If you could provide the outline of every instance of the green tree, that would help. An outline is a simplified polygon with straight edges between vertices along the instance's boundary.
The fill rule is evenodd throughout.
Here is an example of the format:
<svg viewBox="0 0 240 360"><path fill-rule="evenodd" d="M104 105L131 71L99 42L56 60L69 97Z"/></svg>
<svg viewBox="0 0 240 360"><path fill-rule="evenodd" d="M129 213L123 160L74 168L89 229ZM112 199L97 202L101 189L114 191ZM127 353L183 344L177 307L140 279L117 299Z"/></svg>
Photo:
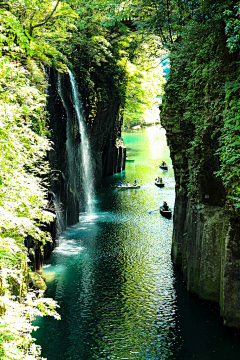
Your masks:
<svg viewBox="0 0 240 360"><path fill-rule="evenodd" d="M124 111L124 117L123 126L129 127L142 124L142 123L149 122L149 120L156 121L159 116L157 95L162 94L164 81L162 69L159 65L159 61L155 59L147 62L147 69L145 69L147 56L145 56L145 63L142 58L139 65L135 65L129 62L127 66L128 76L128 80L126 101ZM141 65L143 61L145 66Z"/></svg>
<svg viewBox="0 0 240 360"><path fill-rule="evenodd" d="M44 135L46 131L45 126L46 114L45 110L46 98L42 91L44 84L43 74L39 72L34 61L30 60L26 64L29 70L15 62L11 62L6 58L1 58L0 63L0 208L0 273L1 277L0 290L1 333L0 348L1 359L39 359L39 348L35 346L30 334L33 329L31 322L36 316L51 315L57 316L54 310L55 302L42 298L38 298L34 292L27 292L28 271L27 266L27 251L24 245L24 241L27 235L31 235L37 241L43 243L51 240L49 234L40 230L39 225L43 223L48 223L53 220L53 214L43 210L47 207L47 184L43 179L47 177L48 166L44 159L47 151L50 147L50 143ZM36 78L34 83L31 74Z"/></svg>
<svg viewBox="0 0 240 360"><path fill-rule="evenodd" d="M33 56L47 64L61 68L63 62L62 55L58 50L59 44L68 40L71 34L70 30L73 28L73 20L77 16L68 4L59 1L53 2L49 0L29 0L24 2L18 1L8 1L0 6L1 33L0 42L0 54L12 57L22 58L28 55Z"/></svg>

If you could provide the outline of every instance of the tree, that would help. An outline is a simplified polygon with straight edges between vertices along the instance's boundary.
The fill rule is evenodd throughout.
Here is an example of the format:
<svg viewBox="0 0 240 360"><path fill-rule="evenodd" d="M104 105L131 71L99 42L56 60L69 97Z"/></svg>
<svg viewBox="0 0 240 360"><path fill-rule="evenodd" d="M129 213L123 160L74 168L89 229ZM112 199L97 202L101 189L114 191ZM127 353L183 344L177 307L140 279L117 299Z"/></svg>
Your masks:
<svg viewBox="0 0 240 360"><path fill-rule="evenodd" d="M145 58L144 67L141 62L138 66L130 63L129 62L127 67L128 75L127 97L124 112L124 117L123 126L129 127L134 125L138 125L149 121L149 117L155 121L159 115L158 112L158 107L159 103L156 99L158 94L162 94L163 90L163 84L164 80L162 70L162 68L156 65L160 62L156 59L148 60L147 65L148 70L145 68L146 64L146 56Z"/></svg>

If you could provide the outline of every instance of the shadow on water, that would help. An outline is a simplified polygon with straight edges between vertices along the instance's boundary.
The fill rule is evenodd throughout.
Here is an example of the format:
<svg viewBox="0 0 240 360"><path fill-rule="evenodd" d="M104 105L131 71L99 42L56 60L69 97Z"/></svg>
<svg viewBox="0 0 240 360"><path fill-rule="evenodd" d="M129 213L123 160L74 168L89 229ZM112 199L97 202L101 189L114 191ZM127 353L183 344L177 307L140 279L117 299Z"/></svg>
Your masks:
<svg viewBox="0 0 240 360"><path fill-rule="evenodd" d="M220 316L220 310L218 305L214 303L204 301L199 299L198 295L189 293L186 286L183 282L182 274L180 268L174 268L175 286L177 298L176 305L178 309L176 313L177 317L177 324L178 334L173 349L173 355L170 359L183 360L193 359L200 360L236 360L240 358L240 332L234 329L224 328L223 325L223 320Z"/></svg>
<svg viewBox="0 0 240 360"><path fill-rule="evenodd" d="M44 266L44 275L47 280L48 289L47 296L52 297L59 302L61 322L50 318L37 319L36 323L40 328L34 335L43 349L43 356L51 360L134 359L145 360L161 360L165 359L186 360L190 359L207 360L234 360L239 358L240 346L239 337L224 330L216 307L200 301L197 297L188 293L182 281L182 276L178 269L173 268L170 255L171 250L172 222L160 216L159 212L148 214L149 210L157 209L163 201L167 201L170 207L174 207L174 176L172 167L164 174L157 166L163 159L171 166L169 154L163 130L149 128L144 132L122 134L126 145L132 149L127 152L130 158L134 148L135 164L128 163L124 172L104 179L103 187L96 193L95 213L92 215L80 214L79 223L70 227L62 234L58 246ZM138 190L117 190L120 181L133 183L135 179L142 187ZM154 185L154 178L161 173L166 186L161 190Z"/></svg>

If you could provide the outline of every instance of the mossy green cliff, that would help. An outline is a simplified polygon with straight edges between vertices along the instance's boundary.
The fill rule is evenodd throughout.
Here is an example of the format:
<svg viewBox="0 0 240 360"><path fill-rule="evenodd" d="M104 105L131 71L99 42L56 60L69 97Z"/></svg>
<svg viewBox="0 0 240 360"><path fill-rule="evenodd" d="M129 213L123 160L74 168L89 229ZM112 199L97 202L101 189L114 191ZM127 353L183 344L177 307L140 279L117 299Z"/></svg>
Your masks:
<svg viewBox="0 0 240 360"><path fill-rule="evenodd" d="M176 179L176 199L174 213L174 224L172 250L172 257L174 264L182 268L184 280L189 291L199 294L200 298L220 303L221 313L225 325L240 328L240 239L239 226L240 222L239 179L239 102L237 92L240 84L239 49L235 48L230 52L226 29L229 19L227 14L218 10L213 3L205 12L196 11L195 19L189 20L188 25L174 44L169 58L171 67L166 86L161 112L161 121L166 130Z"/></svg>

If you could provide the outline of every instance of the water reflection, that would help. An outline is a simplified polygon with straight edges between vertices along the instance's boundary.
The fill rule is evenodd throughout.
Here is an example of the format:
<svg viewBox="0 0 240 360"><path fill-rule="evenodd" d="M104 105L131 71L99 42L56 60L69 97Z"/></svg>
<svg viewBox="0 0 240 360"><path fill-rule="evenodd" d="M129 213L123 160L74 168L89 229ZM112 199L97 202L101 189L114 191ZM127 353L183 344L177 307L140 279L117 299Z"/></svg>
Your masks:
<svg viewBox="0 0 240 360"><path fill-rule="evenodd" d="M47 279L48 291L47 295L55 298L60 304L61 322L47 317L37 321L41 327L35 335L43 348L43 356L51 360L133 359L148 360L170 359L183 360L193 359L204 360L237 360L240 348L232 338L226 338L221 327L221 320L208 304L207 309L195 298L188 294L182 283L181 275L174 269L170 258L172 225L172 221L161 217L158 212L148 214L149 210L157 209L164 199L173 209L174 201L174 181L172 168L163 174L157 166L163 159L171 165L163 131L149 129L143 133L132 133L124 134L124 139L127 146L128 156L135 158L135 163L128 163L123 173L106 178L102 188L97 194L96 213L91 216L80 214L80 224L69 227L61 237L59 247L55 249L50 260L44 265L44 275ZM123 191L116 188L120 181L133 183L135 179L142 185L140 189ZM153 184L157 174L162 174L166 186L161 190Z"/></svg>
<svg viewBox="0 0 240 360"><path fill-rule="evenodd" d="M202 302L195 296L187 293L180 272L173 268L170 257L172 226L172 220L165 219L155 212L150 215L148 211L157 209L164 200L173 208L174 202L174 181L172 168L163 174L157 165L163 160L171 165L163 131L148 129L147 132L124 134L128 155L135 158L135 163L128 163L124 172L106 178L102 188L97 195L96 213L92 215L80 214L80 224L69 227L60 238L60 244L54 251L51 258L44 266L44 275L47 279L48 291L47 296L56 298L60 305L61 322L47 317L36 321L41 326L35 335L43 348L43 356L51 360L133 359L148 360L170 359L181 360L195 359L200 360L238 360L240 349L238 334L230 335L222 326L218 308ZM140 189L123 191L116 188L120 181L133 183L135 179L142 185ZM154 178L160 174L164 178L165 188L157 188L154 184Z"/></svg>
<svg viewBox="0 0 240 360"><path fill-rule="evenodd" d="M61 237L59 246L55 250L50 260L43 269L48 283L48 296L52 296L60 303L62 320L58 322L52 319L41 319L37 321L41 327L36 334L43 348L43 355L52 360L63 359L168 359L172 352L171 348L175 337L175 306L176 298L173 282L173 271L170 259L170 250L172 222L159 216L159 212L149 215L147 210L158 207L163 198L172 206L174 201L174 179L171 171L166 175L166 185L165 194L154 187L154 177L160 173L158 165L165 151L165 161L170 161L163 132L149 129L148 133L143 133L136 137L126 133L126 142L129 142L134 150L135 164L128 163L123 173L107 178L98 196L96 213L90 217L85 214L80 214L80 223L67 229ZM120 181L128 181L132 182L136 179L142 185L140 189L123 191L116 189ZM162 135L163 143L159 141Z"/></svg>

